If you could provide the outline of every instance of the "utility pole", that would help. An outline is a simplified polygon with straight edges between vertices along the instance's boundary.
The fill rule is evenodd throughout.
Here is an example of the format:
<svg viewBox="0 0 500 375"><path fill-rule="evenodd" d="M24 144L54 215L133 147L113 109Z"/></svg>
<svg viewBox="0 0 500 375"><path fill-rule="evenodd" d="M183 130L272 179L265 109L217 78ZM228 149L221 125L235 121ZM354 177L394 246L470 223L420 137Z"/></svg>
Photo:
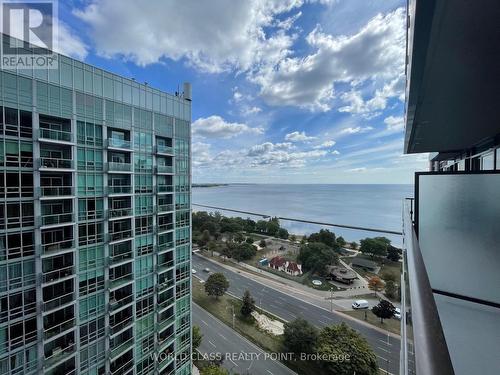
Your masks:
<svg viewBox="0 0 500 375"><path fill-rule="evenodd" d="M333 288L330 288L330 296L331 308L331 312L333 312Z"/></svg>

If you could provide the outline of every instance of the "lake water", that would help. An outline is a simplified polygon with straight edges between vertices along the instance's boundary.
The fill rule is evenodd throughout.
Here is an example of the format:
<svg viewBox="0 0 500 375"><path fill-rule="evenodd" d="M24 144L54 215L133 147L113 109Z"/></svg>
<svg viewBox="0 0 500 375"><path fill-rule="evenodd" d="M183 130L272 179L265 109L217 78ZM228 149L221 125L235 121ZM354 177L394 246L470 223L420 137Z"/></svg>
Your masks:
<svg viewBox="0 0 500 375"><path fill-rule="evenodd" d="M402 225L402 202L404 198L413 196L413 185L386 185L306 184L302 185L294 184L231 184L226 186L192 188L192 199L194 203L260 213L272 216L279 216L323 222L397 231L401 231ZM349 241L358 241L363 238L383 235L391 239L395 245L402 245L402 237L397 235L381 234L357 230L286 221L280 223L292 233L299 234L309 234L325 227ZM255 220L259 218L248 215L219 210L223 215L232 216L250 217ZM194 210L215 211L209 209L193 206Z"/></svg>

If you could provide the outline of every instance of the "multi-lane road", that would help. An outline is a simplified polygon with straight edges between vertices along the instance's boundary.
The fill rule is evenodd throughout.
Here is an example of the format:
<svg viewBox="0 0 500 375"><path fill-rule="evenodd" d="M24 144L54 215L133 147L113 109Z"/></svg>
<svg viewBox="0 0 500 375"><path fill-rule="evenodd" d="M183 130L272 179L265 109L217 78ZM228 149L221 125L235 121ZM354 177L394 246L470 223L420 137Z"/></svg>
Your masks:
<svg viewBox="0 0 500 375"><path fill-rule="evenodd" d="M219 272L224 273L230 284L229 292L237 296L242 296L245 290L249 290L256 301L266 310L288 321L294 320L298 317L304 318L319 328L329 325L344 322L364 336L372 347L377 357L380 369L387 373L398 374L399 368L400 340L377 329L345 316L336 312L332 312L279 291L208 260L198 255L193 255L193 267L197 272L196 276L206 280L210 274L202 271L207 267L213 272ZM194 318L197 310L194 310Z"/></svg>
<svg viewBox="0 0 500 375"><path fill-rule="evenodd" d="M199 326L203 335L202 343L198 349L205 359L223 359L223 366L233 373L243 374L286 375L294 375L295 373L280 362L273 359L265 352L230 328L197 305L193 303L193 323Z"/></svg>

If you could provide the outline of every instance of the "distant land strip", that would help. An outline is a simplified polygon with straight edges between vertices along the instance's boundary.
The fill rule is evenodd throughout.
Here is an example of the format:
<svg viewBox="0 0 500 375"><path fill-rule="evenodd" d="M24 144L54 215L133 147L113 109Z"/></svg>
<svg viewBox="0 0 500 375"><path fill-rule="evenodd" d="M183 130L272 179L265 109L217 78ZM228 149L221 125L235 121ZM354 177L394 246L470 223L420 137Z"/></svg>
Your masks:
<svg viewBox="0 0 500 375"><path fill-rule="evenodd" d="M364 227L353 226L349 225L320 222L302 219L283 217L277 216L277 218L281 220L312 224L350 229L381 233L398 235L402 235L402 232L394 231L385 229L381 229ZM259 216L263 218L270 218L271 215L253 212L226 208L192 203L193 206L215 209L226 211L234 212L256 216Z"/></svg>

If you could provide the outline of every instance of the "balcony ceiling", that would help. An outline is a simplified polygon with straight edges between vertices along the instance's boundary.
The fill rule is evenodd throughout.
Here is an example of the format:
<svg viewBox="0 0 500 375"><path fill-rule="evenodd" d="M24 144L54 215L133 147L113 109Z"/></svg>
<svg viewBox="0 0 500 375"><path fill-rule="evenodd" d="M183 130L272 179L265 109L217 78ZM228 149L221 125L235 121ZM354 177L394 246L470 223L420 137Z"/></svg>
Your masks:
<svg viewBox="0 0 500 375"><path fill-rule="evenodd" d="M410 2L410 30L409 41L413 40L413 48L409 52L405 146L405 153L434 152L448 152L468 149L481 142L500 134L499 108L500 104L500 2L496 0L452 0L432 1L420 0Z"/></svg>

